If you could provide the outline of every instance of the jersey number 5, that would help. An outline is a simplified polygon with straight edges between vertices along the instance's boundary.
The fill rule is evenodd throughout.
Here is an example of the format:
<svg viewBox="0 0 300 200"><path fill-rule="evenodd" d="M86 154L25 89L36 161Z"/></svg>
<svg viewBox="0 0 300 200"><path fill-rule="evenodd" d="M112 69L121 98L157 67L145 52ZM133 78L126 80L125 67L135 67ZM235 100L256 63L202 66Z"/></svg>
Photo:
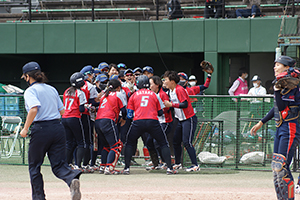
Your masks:
<svg viewBox="0 0 300 200"><path fill-rule="evenodd" d="M142 96L141 102L140 106L143 107L147 107L148 103L149 96Z"/></svg>

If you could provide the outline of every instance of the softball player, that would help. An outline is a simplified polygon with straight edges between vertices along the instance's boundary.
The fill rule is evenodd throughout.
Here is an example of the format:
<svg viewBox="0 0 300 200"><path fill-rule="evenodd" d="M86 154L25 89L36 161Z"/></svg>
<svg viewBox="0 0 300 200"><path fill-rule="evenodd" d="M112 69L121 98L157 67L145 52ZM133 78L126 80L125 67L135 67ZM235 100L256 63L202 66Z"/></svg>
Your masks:
<svg viewBox="0 0 300 200"><path fill-rule="evenodd" d="M300 94L298 85L293 89L279 89L274 86L274 106L265 117L254 126L253 126L250 133L256 133L262 126L264 124L268 121L274 117L276 124L276 135L274 139L274 150L271 167L273 171L275 191L276 191L278 199L294 199L294 180L289 167L295 151L296 146L299 144L300 132L298 120L299 116ZM280 56L275 60L274 73L277 78L283 73L289 70L293 70L295 64L295 60L287 56Z"/></svg>
<svg viewBox="0 0 300 200"><path fill-rule="evenodd" d="M93 129L93 125L90 118L90 114L89 109L88 109L82 113L81 118L84 129L85 136L85 140L87 144L89 150L87 151L86 151L83 162L83 169L85 169L85 172L89 173L93 173L95 171L88 165L92 155L91 154L90 150L94 148L92 147ZM81 88L81 90L85 93L88 104L85 104L87 108L91 108L90 105L97 106L98 106L98 103L94 101L97 97L98 93L95 87L89 81L85 81L85 83ZM92 69L84 67L81 71L84 75L90 74Z"/></svg>
<svg viewBox="0 0 300 200"><path fill-rule="evenodd" d="M108 75L108 77L110 77L115 74L116 75L118 75L120 71L117 65L113 63L112 62L109 66Z"/></svg>
<svg viewBox="0 0 300 200"><path fill-rule="evenodd" d="M81 120L81 113L85 111L86 108L84 106L87 102L84 92L80 89L84 84L84 77L82 73L76 71L70 78L71 87L64 92L63 99L65 109L65 113L62 116L62 122L64 126L66 134L66 141L67 163L71 166L74 151L77 147L76 156L76 162L74 168L78 169L82 169L81 163L85 154L88 149L85 139L84 135L83 126ZM73 143L75 139L76 143Z"/></svg>
<svg viewBox="0 0 300 200"><path fill-rule="evenodd" d="M158 167L158 157L157 153L155 149L155 147L161 156L161 151L159 147L156 142L150 134L147 139L147 148L148 148L153 166L151 167L146 168L146 170L157 169L161 169L161 167ZM158 116L159 121L165 134L168 135L172 128L172 120L173 122L172 116L171 109L166 107L164 108L163 109L163 114L162 116ZM161 89L162 87L162 80L157 76L153 76L149 78L150 85L150 89L158 95L162 101L167 100L169 101L169 96ZM163 163L165 162L163 157L161 157ZM161 165L164 166L164 164Z"/></svg>
<svg viewBox="0 0 300 200"><path fill-rule="evenodd" d="M154 71L152 67L150 66L145 66L143 69L143 75L145 75L149 78L154 75Z"/></svg>
<svg viewBox="0 0 300 200"><path fill-rule="evenodd" d="M208 73L205 83L202 85L196 85L197 81L195 76L193 75L192 74L189 78L189 84L191 85L191 89L194 91L195 95L199 95L203 94L203 91L209 87L211 80L211 73L213 72L209 73Z"/></svg>
<svg viewBox="0 0 300 200"><path fill-rule="evenodd" d="M137 78L137 86L139 90L134 93L129 99L127 107L128 111L127 117L132 118L134 113L133 121L127 134L125 149L125 167L122 173L125 174L130 174L129 170L131 158L137 144L137 140L144 132L148 132L158 143L162 151L162 155L166 161L168 167L167 174L176 174L178 171L173 170L171 164L171 156L168 142L167 141L166 136L161 127L158 120L158 115L163 115L162 106L156 94L152 91L147 89L150 85L148 76L142 75Z"/></svg>
<svg viewBox="0 0 300 200"><path fill-rule="evenodd" d="M171 102L166 100L164 102L165 107L173 107L175 112L175 118L179 119L174 135L173 142L175 158L175 165L172 167L175 169L181 169L182 167L181 163L182 149L181 142L183 145L186 149L192 162L192 166L191 166L185 170L189 172L195 171L199 171L200 169L197 163L196 153L192 142L197 123L197 118L192 107L190 99L188 94L186 90L181 86L176 84L181 80L175 71L166 71L164 76L166 85L169 89L169 93Z"/></svg>
<svg viewBox="0 0 300 200"><path fill-rule="evenodd" d="M70 168L65 160L66 156L66 137L63 125L60 121L60 117L65 112L62 102L56 89L45 83L47 80L38 63L34 62L29 62L23 66L23 73L22 78L27 82L29 86L24 93L25 107L28 113L24 127L20 133L21 137L26 137L28 133L30 125L33 124L31 128L31 136L28 153L28 161L32 192L32 200L45 200L43 177L40 171L46 152L51 164L52 172L59 178L65 181L70 188L72 197L73 200L77 200L81 199L80 187L80 183L78 179L81 173L79 170L73 170Z"/></svg>
<svg viewBox="0 0 300 200"><path fill-rule="evenodd" d="M187 74L183 72L179 72L178 75L180 79L179 83L177 84L185 88L187 91L189 95L195 95L194 90L193 91L190 87L186 87L188 86L188 78Z"/></svg>
<svg viewBox="0 0 300 200"><path fill-rule="evenodd" d="M107 164L106 165L104 172L105 175L113 174L117 174L119 171L114 170L122 149L123 143L119 140L119 136L118 131L116 126L116 122L119 116L120 109L122 113L123 119L126 119L126 103L119 92L121 88L121 84L119 80L113 79L108 82L108 88L105 93L105 95L101 97L96 119L95 124L96 129L99 138L103 144L103 149L101 155L101 165Z"/></svg>
<svg viewBox="0 0 300 200"><path fill-rule="evenodd" d="M102 62L98 65L98 69L100 69L101 73L107 75L108 75L109 66L106 62Z"/></svg>

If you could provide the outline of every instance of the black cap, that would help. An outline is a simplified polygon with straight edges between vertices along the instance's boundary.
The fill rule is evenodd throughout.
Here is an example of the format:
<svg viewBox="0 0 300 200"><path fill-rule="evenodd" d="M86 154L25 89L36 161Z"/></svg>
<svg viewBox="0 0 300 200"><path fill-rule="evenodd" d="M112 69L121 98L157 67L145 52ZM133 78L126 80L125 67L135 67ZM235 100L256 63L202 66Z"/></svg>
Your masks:
<svg viewBox="0 0 300 200"><path fill-rule="evenodd" d="M26 64L25 64L22 69L23 73L22 77L20 78L23 78L24 74L25 74L31 71L36 70L41 70L41 69L38 63L36 62L30 62Z"/></svg>

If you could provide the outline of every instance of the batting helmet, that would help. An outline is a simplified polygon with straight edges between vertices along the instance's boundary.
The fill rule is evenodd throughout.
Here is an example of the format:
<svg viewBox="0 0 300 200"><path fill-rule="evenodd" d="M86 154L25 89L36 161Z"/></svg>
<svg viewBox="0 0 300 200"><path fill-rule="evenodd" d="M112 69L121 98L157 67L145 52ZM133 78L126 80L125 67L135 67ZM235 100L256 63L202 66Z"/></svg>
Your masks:
<svg viewBox="0 0 300 200"><path fill-rule="evenodd" d="M274 62L276 63L277 62L282 64L286 66L294 67L294 66L296 63L296 61L290 57L288 56L278 56L280 57L276 58Z"/></svg>
<svg viewBox="0 0 300 200"><path fill-rule="evenodd" d="M154 71L152 67L150 66L146 66L143 68L143 72L147 71L148 72L154 74Z"/></svg>
<svg viewBox="0 0 300 200"><path fill-rule="evenodd" d="M85 84L84 79L84 75L80 72L75 72L75 73L71 75L70 80L71 85L75 87L76 88L80 88Z"/></svg>
<svg viewBox="0 0 300 200"><path fill-rule="evenodd" d="M188 80L188 78L187 74L183 72L179 72L178 75L179 76L180 76L186 80Z"/></svg>
<svg viewBox="0 0 300 200"><path fill-rule="evenodd" d="M140 89L145 88L149 88L150 84L149 82L149 78L147 76L143 75L139 76L138 76L136 83L137 83L137 88Z"/></svg>

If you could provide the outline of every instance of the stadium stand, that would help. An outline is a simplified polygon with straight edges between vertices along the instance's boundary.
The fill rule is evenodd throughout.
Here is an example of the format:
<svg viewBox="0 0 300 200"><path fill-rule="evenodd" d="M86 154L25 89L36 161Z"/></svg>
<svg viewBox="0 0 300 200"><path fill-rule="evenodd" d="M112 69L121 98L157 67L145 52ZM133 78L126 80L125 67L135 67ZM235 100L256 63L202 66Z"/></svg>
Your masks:
<svg viewBox="0 0 300 200"><path fill-rule="evenodd" d="M156 0L100 0L94 1L94 12L95 20L107 20L111 19L134 20L152 20L156 19ZM32 20L90 20L92 15L92 1L82 0L32 0L32 9L31 14ZM0 22L13 21L25 21L29 19L28 1L12 0L8 1L4 0L0 0ZM204 14L205 0L180 0L182 10L185 18L202 18ZM284 4L278 4L278 2L274 0L262 0L262 4L260 6L261 11L266 17L283 15L283 11L285 6ZM230 12L234 13L237 8L246 8L248 5L244 5L242 0L227 0L225 7L226 13ZM167 19L167 0L163 1L159 1L159 11L158 13L159 19ZM286 14L292 15L291 4L288 4L288 8ZM295 3L296 16L299 12L299 7L300 3ZM229 15L225 15L226 18Z"/></svg>

